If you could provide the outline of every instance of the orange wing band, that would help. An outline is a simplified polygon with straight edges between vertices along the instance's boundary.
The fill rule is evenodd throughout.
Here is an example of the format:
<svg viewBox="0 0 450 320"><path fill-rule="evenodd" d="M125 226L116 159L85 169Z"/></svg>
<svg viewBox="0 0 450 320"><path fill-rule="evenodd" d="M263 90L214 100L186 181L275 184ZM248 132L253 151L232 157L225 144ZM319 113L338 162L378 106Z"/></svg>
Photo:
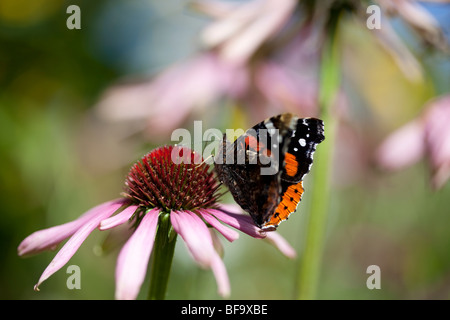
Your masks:
<svg viewBox="0 0 450 320"><path fill-rule="evenodd" d="M285 155L285 159L286 165L285 164L286 174L289 176L293 177L297 173L298 167L298 163L295 156L294 155L290 153L286 153Z"/></svg>
<svg viewBox="0 0 450 320"><path fill-rule="evenodd" d="M286 191L283 196L282 200L276 209L273 215L269 221L264 224L263 228L277 227L282 221L287 220L290 214L295 211L301 199L304 190L302 184L302 180L298 183L290 186Z"/></svg>

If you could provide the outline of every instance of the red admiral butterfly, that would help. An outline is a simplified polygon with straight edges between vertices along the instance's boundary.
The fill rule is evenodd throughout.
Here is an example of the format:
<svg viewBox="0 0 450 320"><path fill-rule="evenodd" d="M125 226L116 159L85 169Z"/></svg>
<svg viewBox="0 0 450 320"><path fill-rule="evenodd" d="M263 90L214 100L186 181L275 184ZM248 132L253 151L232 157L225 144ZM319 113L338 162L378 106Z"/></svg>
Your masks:
<svg viewBox="0 0 450 320"><path fill-rule="evenodd" d="M324 140L324 128L322 120L311 118L300 118L288 112L268 119L254 126L232 143L227 140L226 133L223 137L223 144L215 158L215 170L220 181L227 186L237 203L251 215L255 224L266 231L275 230L280 223L288 218L291 213L295 211L301 199L303 191L302 179L309 171L313 161L313 155L317 145Z"/></svg>

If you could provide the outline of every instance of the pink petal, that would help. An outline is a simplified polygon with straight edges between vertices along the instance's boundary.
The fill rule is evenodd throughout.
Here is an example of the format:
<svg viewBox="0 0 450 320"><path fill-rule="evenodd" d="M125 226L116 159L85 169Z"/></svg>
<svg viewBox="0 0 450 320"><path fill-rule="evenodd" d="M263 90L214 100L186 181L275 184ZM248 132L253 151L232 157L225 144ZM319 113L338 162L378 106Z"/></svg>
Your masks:
<svg viewBox="0 0 450 320"><path fill-rule="evenodd" d="M237 64L245 63L261 45L281 29L288 21L294 9L297 4L297 0L267 0L262 4L263 8L258 16L242 30L239 32L222 47L221 53L225 60L233 62Z"/></svg>
<svg viewBox="0 0 450 320"><path fill-rule="evenodd" d="M214 253L212 261L211 268L214 274L218 288L218 293L223 297L228 297L230 293L230 287L229 280L226 268L222 260L219 255L215 252Z"/></svg>
<svg viewBox="0 0 450 320"><path fill-rule="evenodd" d="M250 217L246 215L219 210L215 209L208 209L208 213L212 214L218 219L227 224L255 238L265 238L265 233L262 233L260 228L255 225Z"/></svg>
<svg viewBox="0 0 450 320"><path fill-rule="evenodd" d="M383 167L390 170L396 170L410 165L418 161L424 155L425 149L424 139L423 122L416 120L405 125L390 135L381 145L377 151L376 158L378 163Z"/></svg>
<svg viewBox="0 0 450 320"><path fill-rule="evenodd" d="M229 9L226 15L224 15L206 27L202 34L202 42L209 47L215 47L229 40L245 28L245 26L255 19L261 12L261 1L250 1Z"/></svg>
<svg viewBox="0 0 450 320"><path fill-rule="evenodd" d="M180 124L194 108L201 108L209 105L212 100L218 98L223 90L222 85L219 80L220 69L215 57L213 54L205 53L190 60L163 73L152 82L150 89L154 92L154 97L149 101L152 101L152 113L148 120L148 127L151 132L162 132L171 133L175 128L179 127Z"/></svg>
<svg viewBox="0 0 450 320"><path fill-rule="evenodd" d="M97 227L102 220L110 216L123 205L122 199L119 201L112 201L99 206L93 209L99 208L90 214L89 215L90 219L81 226L66 243L60 250L48 266L44 271L34 289L39 292L39 285L68 262L91 232Z"/></svg>
<svg viewBox="0 0 450 320"><path fill-rule="evenodd" d="M121 200L114 200L99 205L89 210L77 219L71 222L45 229L37 231L33 233L22 241L18 247L18 255L22 256L34 254L47 250L55 248L58 244L75 233L78 229L104 210L107 207Z"/></svg>
<svg viewBox="0 0 450 320"><path fill-rule="evenodd" d="M113 228L126 222L131 218L138 207L139 206L133 205L131 205L119 213L100 222L99 230L105 230Z"/></svg>
<svg viewBox="0 0 450 320"><path fill-rule="evenodd" d="M268 232L266 238L265 238L279 250L287 257L292 259L296 258L297 255L295 249L288 243L286 239L276 232Z"/></svg>
<svg viewBox="0 0 450 320"><path fill-rule="evenodd" d="M450 99L450 95L447 95L434 100L430 102L425 115L425 138L428 152L433 171L433 186L437 189L442 187L450 177Z"/></svg>
<svg viewBox="0 0 450 320"><path fill-rule="evenodd" d="M193 213L186 211L172 211L170 215L172 225L174 229L183 239L194 259L201 267L209 267L211 264L211 260L214 253L215 252L213 248L212 240L207 227L204 222Z"/></svg>
<svg viewBox="0 0 450 320"><path fill-rule="evenodd" d="M219 96L223 90L219 80L220 70L213 54L206 53L197 56L187 61L173 66L165 70L149 81L136 84L124 85L117 85L107 90L95 108L101 117L111 122L120 121L128 121L141 124L143 119L147 121L146 126L149 134L156 133L156 136L170 135L174 129L178 128L182 122L194 108L201 108L209 105L211 101Z"/></svg>
<svg viewBox="0 0 450 320"><path fill-rule="evenodd" d="M239 238L239 234L235 231L223 225L214 217L209 213L208 214L208 210L199 210L199 212L204 220L209 223L209 224L223 235L227 240L231 242Z"/></svg>
<svg viewBox="0 0 450 320"><path fill-rule="evenodd" d="M74 221L57 226L46 229L40 230L33 233L21 242L18 248L18 255L23 256L35 254L39 253L43 251L55 248L58 244L75 233L85 221L85 219L79 219Z"/></svg>
<svg viewBox="0 0 450 320"><path fill-rule="evenodd" d="M232 99L239 99L244 96L247 95L249 88L251 80L250 70L247 66L239 65L234 64L219 58L214 55L216 61L217 67L215 77L216 77L220 87L223 91L223 95L224 94Z"/></svg>
<svg viewBox="0 0 450 320"><path fill-rule="evenodd" d="M290 69L276 63L270 62L266 62L260 64L256 70L255 79L255 84L263 96L273 105L281 109L290 109L301 115L317 116L318 112L318 90L316 81L301 77Z"/></svg>
<svg viewBox="0 0 450 320"><path fill-rule="evenodd" d="M171 218L172 225L177 233L182 237L193 257L200 266L205 267L211 267L216 279L219 294L223 296L229 296L230 288L228 277L225 266L219 255L214 249L212 238L207 226L195 213L187 211L172 211L170 216Z"/></svg>
<svg viewBox="0 0 450 320"><path fill-rule="evenodd" d="M150 255L152 251L158 223L159 212L156 208L145 214L136 230L124 246L119 254L116 269L116 299L136 299L142 284L144 280Z"/></svg>
<svg viewBox="0 0 450 320"><path fill-rule="evenodd" d="M242 209L237 203L227 203L223 204L220 204L219 210L229 213L241 214L243 210Z"/></svg>

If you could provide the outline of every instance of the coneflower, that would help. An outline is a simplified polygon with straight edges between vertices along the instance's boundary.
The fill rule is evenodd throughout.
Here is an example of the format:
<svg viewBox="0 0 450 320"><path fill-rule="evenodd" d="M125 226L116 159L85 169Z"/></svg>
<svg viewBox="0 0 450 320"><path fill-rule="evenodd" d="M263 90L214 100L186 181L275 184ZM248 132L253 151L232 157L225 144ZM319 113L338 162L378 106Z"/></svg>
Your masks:
<svg viewBox="0 0 450 320"><path fill-rule="evenodd" d="M194 260L203 268L211 268L215 276L219 295L226 297L230 292L229 281L225 266L213 243L212 229L217 231L230 241L236 240L239 236L238 232L226 226L230 226L256 238L266 238L272 242L288 257L295 257L295 252L283 238L275 233L264 234L254 225L249 216L240 214L235 207L218 203L220 195L219 183L207 164L201 162L201 156L186 147L163 146L150 152L131 167L125 182L125 188L122 198L103 203L91 209L74 221L61 225L35 232L22 241L18 248L18 255L24 256L56 248L61 242L70 237L45 270L35 286L35 291L49 277L65 265L75 253L90 233L97 228L104 231L129 222L133 232L119 253L116 268L116 299L136 299L145 277L150 256L154 253L149 297L159 299L164 297L171 266L177 235L181 236Z"/></svg>

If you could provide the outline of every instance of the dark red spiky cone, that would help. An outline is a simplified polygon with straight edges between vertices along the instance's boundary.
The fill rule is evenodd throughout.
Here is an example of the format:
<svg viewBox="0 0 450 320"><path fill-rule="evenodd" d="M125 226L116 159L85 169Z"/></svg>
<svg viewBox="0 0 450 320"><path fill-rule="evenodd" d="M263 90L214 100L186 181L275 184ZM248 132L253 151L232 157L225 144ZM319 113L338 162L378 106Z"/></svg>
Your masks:
<svg viewBox="0 0 450 320"><path fill-rule="evenodd" d="M169 146L164 146L153 150L147 154L139 161L132 166L125 182L126 187L123 195L128 199L135 204L145 208L153 208L158 207L168 212L171 210L193 210L199 208L206 208L213 207L220 196L218 192L219 184L209 166L202 162L202 158L190 149L185 147Z"/></svg>

